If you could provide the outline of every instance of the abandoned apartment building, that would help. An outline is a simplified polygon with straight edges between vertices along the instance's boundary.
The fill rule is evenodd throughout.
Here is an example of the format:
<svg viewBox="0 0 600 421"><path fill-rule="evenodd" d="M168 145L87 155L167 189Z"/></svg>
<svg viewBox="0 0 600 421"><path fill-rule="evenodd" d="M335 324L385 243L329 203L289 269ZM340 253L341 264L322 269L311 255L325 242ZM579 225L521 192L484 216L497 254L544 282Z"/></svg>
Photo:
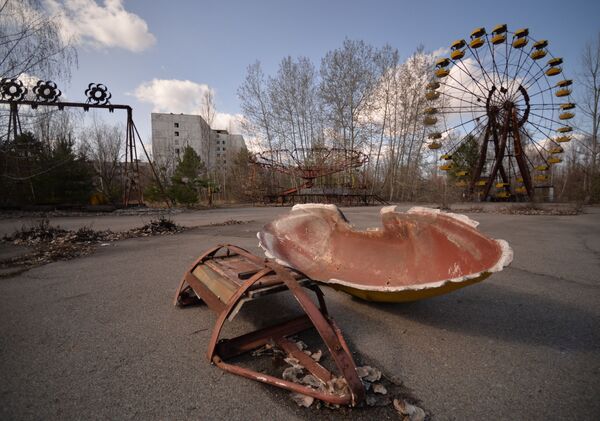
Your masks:
<svg viewBox="0 0 600 421"><path fill-rule="evenodd" d="M192 147L204 163L209 171L227 171L234 163L236 157L242 149L247 149L242 135L236 134L231 134L226 130L213 130L206 121L199 115L164 113L152 113L151 117L152 133L152 148L155 162L169 171L173 171L182 155L186 146Z"/></svg>

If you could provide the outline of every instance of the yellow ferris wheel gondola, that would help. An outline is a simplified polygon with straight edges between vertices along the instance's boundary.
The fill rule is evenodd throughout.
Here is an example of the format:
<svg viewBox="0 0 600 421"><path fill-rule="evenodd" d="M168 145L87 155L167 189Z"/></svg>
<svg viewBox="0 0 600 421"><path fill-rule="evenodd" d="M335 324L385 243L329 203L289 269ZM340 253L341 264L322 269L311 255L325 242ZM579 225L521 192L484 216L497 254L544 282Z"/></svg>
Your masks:
<svg viewBox="0 0 600 421"><path fill-rule="evenodd" d="M524 186L520 186L516 188L515 187L515 192L521 194L526 194L527 192L526 188Z"/></svg>
<svg viewBox="0 0 600 421"><path fill-rule="evenodd" d="M538 60L546 56L548 52L544 49L548 46L548 41L546 40L542 40L535 42L533 45L533 50L530 56L533 60Z"/></svg>
<svg viewBox="0 0 600 421"><path fill-rule="evenodd" d="M464 48L466 45L465 39L461 39L456 41L451 45L451 55L450 55L452 60L459 60L463 58L465 53L464 52Z"/></svg>
<svg viewBox="0 0 600 421"><path fill-rule="evenodd" d="M425 93L425 95L426 99L432 101L438 99L440 96L440 92L431 90L430 90Z"/></svg>
<svg viewBox="0 0 600 421"><path fill-rule="evenodd" d="M504 43L506 39L507 25L505 24L499 24L501 25L497 25L491 30L492 35L491 42L494 45L496 45Z"/></svg>

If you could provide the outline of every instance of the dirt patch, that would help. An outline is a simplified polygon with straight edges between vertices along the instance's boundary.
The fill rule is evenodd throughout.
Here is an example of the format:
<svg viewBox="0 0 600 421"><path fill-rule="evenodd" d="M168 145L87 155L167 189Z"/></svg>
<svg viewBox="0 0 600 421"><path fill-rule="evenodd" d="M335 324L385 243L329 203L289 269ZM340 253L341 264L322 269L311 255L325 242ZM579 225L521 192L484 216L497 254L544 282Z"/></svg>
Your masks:
<svg viewBox="0 0 600 421"><path fill-rule="evenodd" d="M170 235L182 232L185 228L175 223L170 219L162 216L140 227L121 232L114 232L110 230L97 231L87 227L83 227L75 231L65 230L58 226L52 226L47 218L42 219L33 225L23 227L12 234L4 236L0 241L18 246L26 246L32 249L30 252L0 260L0 278L13 276L35 267L55 261L72 259L90 254L98 247L106 246L115 241L131 238L161 235Z"/></svg>
<svg viewBox="0 0 600 421"><path fill-rule="evenodd" d="M492 213L512 215L544 215L567 216L572 216L582 214L582 208L577 206L567 207L540 207L528 205L524 205L522 206L513 206L491 207L478 207L476 206L468 208L457 208L452 210L453 212L466 213Z"/></svg>
<svg viewBox="0 0 600 421"><path fill-rule="evenodd" d="M237 225L246 224L254 222L254 220L244 220L246 221L232 219L219 223L212 223L208 225L211 226L222 226Z"/></svg>

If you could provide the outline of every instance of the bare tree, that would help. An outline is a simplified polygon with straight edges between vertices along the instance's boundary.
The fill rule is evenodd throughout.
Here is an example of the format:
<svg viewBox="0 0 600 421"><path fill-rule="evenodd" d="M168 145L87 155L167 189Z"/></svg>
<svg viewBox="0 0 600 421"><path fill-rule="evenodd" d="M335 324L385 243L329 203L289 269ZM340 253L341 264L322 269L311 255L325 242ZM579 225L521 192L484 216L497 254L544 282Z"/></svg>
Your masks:
<svg viewBox="0 0 600 421"><path fill-rule="evenodd" d="M200 114L208 124L208 125L212 127L216 114L216 108L214 98L214 91L209 88L204 91L202 99L201 106Z"/></svg>
<svg viewBox="0 0 600 421"><path fill-rule="evenodd" d="M272 114L270 107L265 77L259 61L253 64L248 66L245 80L238 90L238 96L241 102L241 108L245 118L242 125L246 132L255 136L261 141L264 142L267 149L273 149L274 145L273 141Z"/></svg>
<svg viewBox="0 0 600 421"><path fill-rule="evenodd" d="M35 0L5 0L0 2L0 78L14 78L26 73L33 74L45 78L68 78L70 74L70 67L77 62L77 55L75 49L61 37L61 28L59 20L54 16L48 15L39 1Z"/></svg>
<svg viewBox="0 0 600 421"><path fill-rule="evenodd" d="M374 61L374 48L363 41L345 39L341 48L328 52L322 60L320 72L321 78L321 96L326 110L330 119L330 124L337 136L337 140L342 147L350 149L361 147L365 137L364 124L365 118L371 110L371 100L377 80L376 67Z"/></svg>
<svg viewBox="0 0 600 421"><path fill-rule="evenodd" d="M581 98L580 105L582 111L586 119L582 128L586 131L587 143L589 143L589 148L588 175L586 185L586 201L594 200L598 200L600 197L592 197L600 193L600 185L598 166L598 158L600 151L598 143L598 137L600 129L600 31L594 40L587 43L584 48L582 55L582 72L580 79L584 90Z"/></svg>
<svg viewBox="0 0 600 421"><path fill-rule="evenodd" d="M121 194L120 163L123 157L125 139L124 130L121 125L110 125L98 119L94 119L91 125L85 128L81 135L82 140L86 153L92 164L96 175L98 179L97 188L109 201L114 202L121 198Z"/></svg>
<svg viewBox="0 0 600 421"><path fill-rule="evenodd" d="M268 90L272 113L274 131L280 145L291 149L300 148L304 150L323 143L321 116L315 67L308 58L302 57L295 60L288 56L281 61L277 75L269 80Z"/></svg>

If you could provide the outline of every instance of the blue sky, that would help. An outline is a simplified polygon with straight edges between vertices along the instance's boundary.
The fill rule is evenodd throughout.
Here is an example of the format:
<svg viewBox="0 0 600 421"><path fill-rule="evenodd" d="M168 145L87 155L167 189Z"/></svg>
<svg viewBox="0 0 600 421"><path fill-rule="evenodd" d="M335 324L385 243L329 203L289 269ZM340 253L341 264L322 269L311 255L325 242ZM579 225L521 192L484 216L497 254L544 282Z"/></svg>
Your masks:
<svg viewBox="0 0 600 421"><path fill-rule="evenodd" d="M79 44L79 67L73 71L71 82L62 90L72 99L78 99L89 82L104 82L113 93L112 103L128 103L134 107L134 118L145 142L149 142L150 111L172 108L174 112L193 112L195 95L207 86L215 90L217 110L222 113L221 122L240 111L236 90L244 79L246 66L257 60L261 61L267 74L275 72L279 61L285 56L309 56L318 67L321 58L327 51L340 46L344 38L361 39L376 46L388 43L397 48L403 60L422 43L429 52L449 45L454 39L467 38L472 29L479 26L489 28L499 23L507 23L511 30L527 26L533 39L549 39L549 49L553 55L565 57L565 75L576 79L582 44L600 31L600 1L453 1L285 1L227 1L99 0L45 0L54 10L66 13L68 23ZM155 83L151 81L171 81L171 85ZM179 81L189 81L193 84L174 84Z"/></svg>

